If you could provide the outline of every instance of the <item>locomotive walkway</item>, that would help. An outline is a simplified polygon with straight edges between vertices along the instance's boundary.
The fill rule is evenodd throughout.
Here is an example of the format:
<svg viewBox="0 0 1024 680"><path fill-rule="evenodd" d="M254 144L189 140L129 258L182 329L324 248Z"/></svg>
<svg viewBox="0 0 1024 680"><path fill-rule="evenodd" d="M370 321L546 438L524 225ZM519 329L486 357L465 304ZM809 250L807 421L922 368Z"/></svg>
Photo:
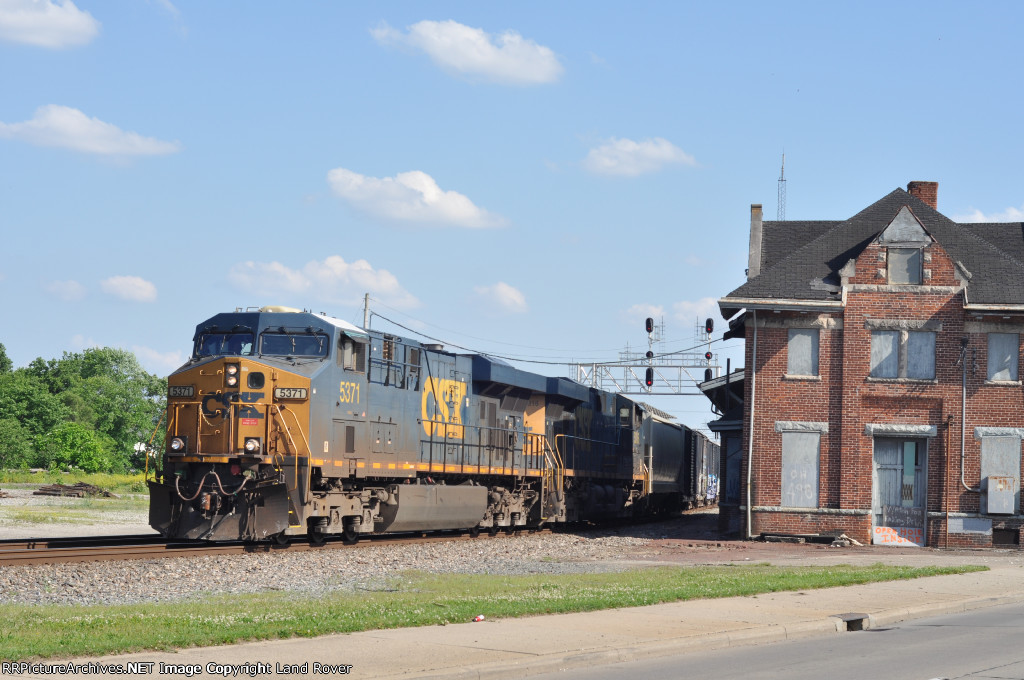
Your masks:
<svg viewBox="0 0 1024 680"><path fill-rule="evenodd" d="M276 665L308 663L308 673L290 674L289 678L335 676L345 669L327 665L352 665L347 677L383 679L437 678L442 679L521 678L533 674L683 653L811 637L858 633L848 631L882 627L901 621L1024 601L1024 558L996 564L990 571L847 587L675 603L627 609L392 630L190 649L172 653L154 652L79 660L105 663L156 662L153 674L159 674L159 664L202 664L203 670L194 677L212 677L205 664L269 664L271 675L282 676ZM315 674L314 663L323 664Z"/></svg>

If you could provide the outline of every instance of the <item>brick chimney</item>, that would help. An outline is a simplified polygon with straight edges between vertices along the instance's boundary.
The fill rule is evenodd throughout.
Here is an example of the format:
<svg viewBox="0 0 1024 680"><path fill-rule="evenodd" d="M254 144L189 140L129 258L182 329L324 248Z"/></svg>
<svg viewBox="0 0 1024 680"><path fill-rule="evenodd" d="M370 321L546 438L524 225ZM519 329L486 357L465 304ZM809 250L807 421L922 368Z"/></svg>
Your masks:
<svg viewBox="0 0 1024 680"><path fill-rule="evenodd" d="M925 181L910 181L907 186L907 192L927 204L932 208L937 210L937 195L938 183Z"/></svg>
<svg viewBox="0 0 1024 680"><path fill-rule="evenodd" d="M751 216L747 276L748 280L758 276L760 272L760 265L762 250L762 228L763 212L761 204L751 204Z"/></svg>

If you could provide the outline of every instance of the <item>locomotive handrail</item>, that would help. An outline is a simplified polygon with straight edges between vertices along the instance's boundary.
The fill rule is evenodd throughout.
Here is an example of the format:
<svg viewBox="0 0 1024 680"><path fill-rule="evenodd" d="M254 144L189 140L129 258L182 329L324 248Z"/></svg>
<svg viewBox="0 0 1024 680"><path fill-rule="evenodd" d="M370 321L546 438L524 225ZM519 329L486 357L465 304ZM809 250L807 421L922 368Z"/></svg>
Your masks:
<svg viewBox="0 0 1024 680"><path fill-rule="evenodd" d="M288 425L281 408L279 404L274 404L273 406L284 427L290 441L295 452L295 484L291 490L297 489L299 476L298 463L300 452L291 433L291 429ZM292 414L300 434L306 447L307 459L311 450L296 416ZM307 496L308 494L308 488L311 481L311 467L307 462Z"/></svg>

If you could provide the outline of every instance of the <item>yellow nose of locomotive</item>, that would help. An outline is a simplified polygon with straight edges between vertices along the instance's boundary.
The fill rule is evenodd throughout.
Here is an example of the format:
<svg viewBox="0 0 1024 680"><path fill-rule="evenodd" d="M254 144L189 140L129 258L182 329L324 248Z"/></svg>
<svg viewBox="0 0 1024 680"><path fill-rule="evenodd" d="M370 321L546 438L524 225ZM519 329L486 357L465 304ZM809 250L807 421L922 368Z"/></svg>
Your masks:
<svg viewBox="0 0 1024 680"><path fill-rule="evenodd" d="M221 459L237 457L256 458L278 455L309 455L305 434L308 428L310 383L308 378L268 367L254 360L233 357L213 360L169 377L167 454L187 461Z"/></svg>

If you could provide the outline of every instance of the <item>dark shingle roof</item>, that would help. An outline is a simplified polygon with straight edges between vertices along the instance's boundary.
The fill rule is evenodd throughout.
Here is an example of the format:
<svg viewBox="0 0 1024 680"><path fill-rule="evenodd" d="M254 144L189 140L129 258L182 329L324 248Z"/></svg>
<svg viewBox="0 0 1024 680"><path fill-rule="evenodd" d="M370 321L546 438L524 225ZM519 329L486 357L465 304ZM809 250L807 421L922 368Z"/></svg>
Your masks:
<svg viewBox="0 0 1024 680"><path fill-rule="evenodd" d="M789 255L794 250L813 240L840 223L839 221L764 221L762 228L762 246L760 270L764 271Z"/></svg>
<svg viewBox="0 0 1024 680"><path fill-rule="evenodd" d="M727 298L755 298L817 301L835 299L840 281L839 271L848 261L857 257L869 243L881 233L903 206L908 206L926 229L954 260L960 262L971 274L967 294L969 302L979 304L1024 304L1024 223L974 224L957 224L904 190L897 189L847 220L840 222L768 222L762 236L762 267L760 275L748 281L729 294ZM736 307L723 305L723 313ZM793 226L792 233L786 232L789 225Z"/></svg>

